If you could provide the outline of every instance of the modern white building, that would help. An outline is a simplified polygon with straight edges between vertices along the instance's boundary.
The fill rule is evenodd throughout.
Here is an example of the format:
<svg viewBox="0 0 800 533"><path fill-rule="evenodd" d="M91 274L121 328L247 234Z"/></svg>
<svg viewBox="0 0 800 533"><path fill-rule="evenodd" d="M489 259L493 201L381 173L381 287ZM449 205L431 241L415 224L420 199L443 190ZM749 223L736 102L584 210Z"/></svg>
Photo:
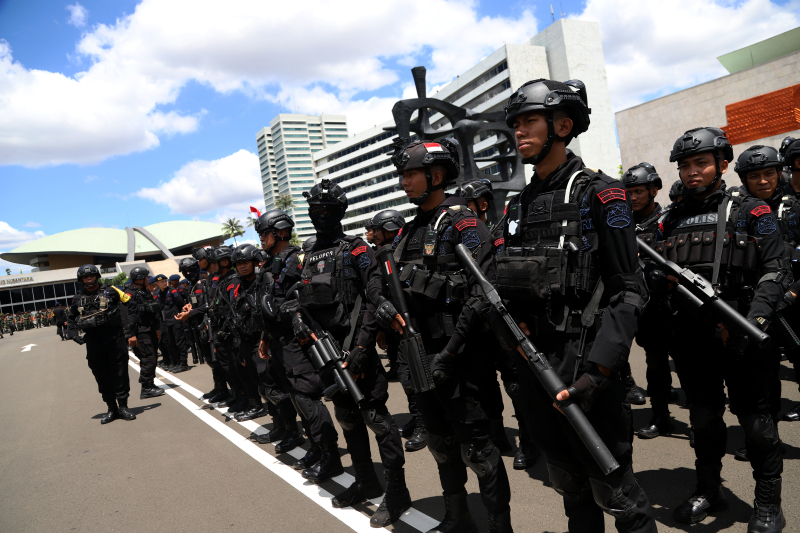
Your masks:
<svg viewBox="0 0 800 533"><path fill-rule="evenodd" d="M295 203L291 213L296 225L295 229L300 239L304 239L314 234L314 230L308 217L304 198L301 193L310 189L315 182L314 165L312 154L347 139L348 133L346 117L342 115L328 115L280 114L271 121L270 127L263 128L256 135L265 205L267 210L275 209L275 202L280 196L290 195Z"/></svg>
<svg viewBox="0 0 800 533"><path fill-rule="evenodd" d="M586 84L591 112L591 129L570 143L570 149L584 158L589 167L602 169L609 175L616 176L620 162L619 152L616 146L614 124L599 28L596 22L561 19L523 44L506 44L437 92L428 96L481 112L501 110L511 93L525 82L538 78L560 80L580 79ZM414 216L415 206L408 202L390 160L392 139L396 134L382 129L394 124L390 121L359 133L343 142L323 149L313 154L316 181L327 178L341 185L348 194L350 206L343 222L344 230L350 233L363 233L363 225L378 211L389 208L398 209L408 219ZM494 137L485 139L475 138L476 156L489 156ZM438 113L429 118L433 128L445 125L446 119ZM482 164L483 171L496 174L496 169ZM526 175L529 180L532 170L526 165Z"/></svg>

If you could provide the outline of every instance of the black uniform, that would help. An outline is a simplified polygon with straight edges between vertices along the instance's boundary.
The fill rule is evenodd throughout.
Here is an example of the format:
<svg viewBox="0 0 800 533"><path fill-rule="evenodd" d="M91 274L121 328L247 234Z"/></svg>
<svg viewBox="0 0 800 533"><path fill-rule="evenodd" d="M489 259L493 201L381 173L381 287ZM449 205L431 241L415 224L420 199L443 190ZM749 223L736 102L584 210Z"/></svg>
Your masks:
<svg viewBox="0 0 800 533"><path fill-rule="evenodd" d="M182 289L173 287L167 287L165 296L166 304L164 312L169 338L170 351L172 352L173 365L178 366L187 366L188 360L188 346L185 334L185 328L184 323L175 319L175 315L179 313L187 302Z"/></svg>
<svg viewBox="0 0 800 533"><path fill-rule="evenodd" d="M214 330L214 348L218 362L222 368L231 387L233 396L242 403L246 403L245 388L235 367L238 350L234 338L231 320L232 309L228 291L233 289L231 280L237 273L231 269L223 275L215 274L211 279L211 286L209 292L209 304L207 309L210 321L209 327Z"/></svg>
<svg viewBox="0 0 800 533"><path fill-rule="evenodd" d="M54 318L57 328L57 334L64 340L65 336L64 331L64 326L66 322L66 314L62 306L57 306L54 311Z"/></svg>
<svg viewBox="0 0 800 533"><path fill-rule="evenodd" d="M188 328L195 330L198 340L201 362L208 364L211 368L215 391L222 392L228 389L225 373L218 360L213 357L213 349L205 318L207 314L210 298L212 279L207 280L202 278L195 282L190 291L189 300L192 306L187 323Z"/></svg>
<svg viewBox="0 0 800 533"><path fill-rule="evenodd" d="M128 352L127 345L123 332L123 322L126 309L120 302L118 293L113 290L101 290L89 291L82 286L70 306L67 317L68 329L67 336L72 339L79 340L79 334L83 333L82 341L86 343L88 364L97 382L100 394L111 410L117 411L117 402L125 405L129 396L130 386L128 370Z"/></svg>
<svg viewBox="0 0 800 533"><path fill-rule="evenodd" d="M570 531L603 531L603 510L615 517L618 531L653 531L657 530L648 498L635 479L632 467L632 415L618 371L627 361L638 318L648 296L637 261L637 248L629 203L619 181L587 169L580 158L569 153L568 160L541 181L536 173L528 186L508 203L504 248L498 256L497 285L516 321L527 323L534 345L545 355L567 386L596 364L612 370L607 388L597 396L586 416L621 466L616 471L604 476L565 417L554 408L551 399L526 364L518 365L521 398L529 404L522 416L528 416L534 439L547 456L551 484L563 497ZM543 288L536 280L547 280Z"/></svg>
<svg viewBox="0 0 800 533"><path fill-rule="evenodd" d="M126 286L124 292L129 295L130 299L127 303L127 321L124 325L126 340L136 336L137 346L133 348L134 353L140 362L140 370L139 382L144 390L153 388L156 375L156 350L158 342L157 332L160 326L160 306L146 289L138 287L131 283Z"/></svg>

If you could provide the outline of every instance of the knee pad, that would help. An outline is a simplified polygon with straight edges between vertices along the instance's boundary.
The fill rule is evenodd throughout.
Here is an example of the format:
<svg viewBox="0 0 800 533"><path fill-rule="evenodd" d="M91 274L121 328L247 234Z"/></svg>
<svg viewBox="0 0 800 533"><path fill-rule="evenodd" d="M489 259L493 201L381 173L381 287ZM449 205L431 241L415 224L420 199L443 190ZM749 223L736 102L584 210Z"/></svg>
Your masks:
<svg viewBox="0 0 800 533"><path fill-rule="evenodd" d="M571 501L579 501L585 498L589 494L590 489L586 478L577 474L576 472L565 469L547 462L550 482L554 490L564 498Z"/></svg>
<svg viewBox="0 0 800 533"><path fill-rule="evenodd" d="M321 405L321 401L315 401L301 394L292 394L291 399L294 406L298 413L306 420L310 420L316 413L317 408Z"/></svg>
<svg viewBox="0 0 800 533"><path fill-rule="evenodd" d="M759 451L766 451L777 444L779 438L777 429L770 415L762 414L749 414L739 417L739 421L745 432L747 438Z"/></svg>
<svg viewBox="0 0 800 533"><path fill-rule="evenodd" d="M429 433L427 441L427 446L437 463L442 464L446 463L454 457L454 436L443 437Z"/></svg>
<svg viewBox="0 0 800 533"><path fill-rule="evenodd" d="M374 432L376 436L380 437L388 433L389 431L392 418L389 413L379 415L375 409L369 409L361 413L364 421L368 428Z"/></svg>
<svg viewBox="0 0 800 533"><path fill-rule="evenodd" d="M468 467L474 471L479 478L481 478L491 473L496 469L501 457L499 450L489 440L482 448L474 443L461 445L461 455L464 462Z"/></svg>
<svg viewBox="0 0 800 533"><path fill-rule="evenodd" d="M283 393L274 387L261 384L259 387L259 391L263 399L273 405L277 406L283 396Z"/></svg>
<svg viewBox="0 0 800 533"><path fill-rule="evenodd" d="M353 430L356 426L359 420L356 414L352 410L344 408L336 407L334 409L334 415L337 420L344 431L349 431Z"/></svg>
<svg viewBox="0 0 800 533"><path fill-rule="evenodd" d="M614 487L598 479L590 478L589 482L596 504L606 513L623 522L632 518L636 512L636 508L644 504L642 500L646 498L643 490L634 476L632 471L628 470L624 475L619 485Z"/></svg>
<svg viewBox="0 0 800 533"><path fill-rule="evenodd" d="M724 412L724 407L721 411L715 412L705 407L701 406L696 407L692 406L690 410L690 421L693 429L697 432L720 430L725 428L725 425L722 416Z"/></svg>

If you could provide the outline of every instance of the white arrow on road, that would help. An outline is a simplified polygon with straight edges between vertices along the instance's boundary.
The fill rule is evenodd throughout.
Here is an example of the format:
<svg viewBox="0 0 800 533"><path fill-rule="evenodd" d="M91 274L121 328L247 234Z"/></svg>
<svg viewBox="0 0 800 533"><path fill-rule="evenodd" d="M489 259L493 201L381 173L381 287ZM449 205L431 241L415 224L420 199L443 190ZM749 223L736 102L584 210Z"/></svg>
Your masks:
<svg viewBox="0 0 800 533"><path fill-rule="evenodd" d="M27 352L32 350L30 349L34 346L38 346L35 344L28 344L30 345L23 346L21 352Z"/></svg>

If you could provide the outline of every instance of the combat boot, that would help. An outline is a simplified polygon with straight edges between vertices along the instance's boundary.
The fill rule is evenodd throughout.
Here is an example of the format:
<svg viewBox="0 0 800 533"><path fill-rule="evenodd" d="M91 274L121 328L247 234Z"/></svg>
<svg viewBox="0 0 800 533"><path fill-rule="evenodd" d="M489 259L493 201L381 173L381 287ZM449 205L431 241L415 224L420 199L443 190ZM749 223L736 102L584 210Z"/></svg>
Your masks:
<svg viewBox="0 0 800 533"><path fill-rule="evenodd" d="M165 390L155 386L153 383L143 385L140 396L140 399L146 399L160 396L164 394Z"/></svg>
<svg viewBox="0 0 800 533"><path fill-rule="evenodd" d="M101 424L106 424L111 422L119 418L119 413L117 405L115 401L107 401L108 411L101 419Z"/></svg>
<svg viewBox="0 0 800 533"><path fill-rule="evenodd" d="M131 421L136 419L136 415L128 409L127 403L127 399L119 399L118 402L119 406L118 410L120 417L127 421Z"/></svg>
<svg viewBox="0 0 800 533"><path fill-rule="evenodd" d="M337 495L332 500L332 504L334 508L350 507L366 501L367 500L380 497L384 492L376 474L371 460L357 462L352 465L355 471L355 481L349 488Z"/></svg>
<svg viewBox="0 0 800 533"><path fill-rule="evenodd" d="M327 443L320 443L321 455L319 462L302 472L302 477L311 482L317 484L336 476L341 475L344 471L338 449L338 443L335 441Z"/></svg>
<svg viewBox="0 0 800 533"><path fill-rule="evenodd" d="M312 467L320 460L322 454L321 449L318 445L312 442L311 446L305 455L293 464L293 468L296 470L303 471Z"/></svg>
<svg viewBox="0 0 800 533"><path fill-rule="evenodd" d="M692 496L678 506L673 513L676 520L683 523L692 524L697 523L705 519L707 514L726 510L728 505L723 492L720 476L721 467L697 467L697 487Z"/></svg>
<svg viewBox="0 0 800 533"><path fill-rule="evenodd" d="M648 426L636 430L635 432L638 437L644 439L650 439L655 438L661 435L669 434L673 431L674 426L670 417L669 412L654 415Z"/></svg>
<svg viewBox="0 0 800 533"><path fill-rule="evenodd" d="M427 446L428 434L427 430L421 419L419 419L414 429L412 437L406 441L404 447L407 452L411 452L421 450Z"/></svg>
<svg viewBox="0 0 800 533"><path fill-rule="evenodd" d="M302 445L305 441L304 437L298 431L295 422L292 427L288 427L282 439L275 446L276 453L287 453L298 446Z"/></svg>
<svg viewBox="0 0 800 533"><path fill-rule="evenodd" d="M385 527L395 522L407 511L411 508L412 503L405 479L404 468L398 469L385 469L386 491L384 499L370 520L370 527L379 528Z"/></svg>
<svg viewBox="0 0 800 533"><path fill-rule="evenodd" d="M782 482L781 478L772 478L770 479L760 479L756 480L754 510L748 525L747 533L780 533L786 525L786 521L781 508L781 488Z"/></svg>
<svg viewBox="0 0 800 533"><path fill-rule="evenodd" d="M216 386L215 388L208 392L203 394L201 398L203 400L210 400L208 399L215 397L219 392Z"/></svg>
<svg viewBox="0 0 800 533"><path fill-rule="evenodd" d="M265 416L268 414L268 410L266 406L261 403L257 400L249 400L248 402L249 408L245 411L234 416L238 422L241 422L251 420Z"/></svg>
<svg viewBox="0 0 800 533"><path fill-rule="evenodd" d="M797 404L789 411L785 413L782 417L784 421L788 421L792 422L796 421L800 421L800 404Z"/></svg>
<svg viewBox="0 0 800 533"><path fill-rule="evenodd" d="M627 400L633 405L643 405L647 402L645 397L637 385L631 373L623 377L623 380L627 390Z"/></svg>
<svg viewBox="0 0 800 533"><path fill-rule="evenodd" d="M513 450L513 446L509 441L505 429L502 418L498 419L489 419L489 436L491 441L498 450L503 454L511 452Z"/></svg>
<svg viewBox="0 0 800 533"><path fill-rule="evenodd" d="M232 418L235 414L243 412L247 409L248 405L248 400L244 396L240 396L227 402L228 413Z"/></svg>
<svg viewBox="0 0 800 533"><path fill-rule="evenodd" d="M478 529L476 524L469 511L467 503L467 493L465 491L452 495L443 494L445 502L445 508L446 510L444 518L440 524L427 533L477 533Z"/></svg>
<svg viewBox="0 0 800 533"><path fill-rule="evenodd" d="M208 403L215 403L226 402L232 398L230 391L227 388L221 389L215 395L208 399Z"/></svg>
<svg viewBox="0 0 800 533"><path fill-rule="evenodd" d="M257 434L256 438L259 444L264 444L281 441L287 429L283 420L278 416L273 416L273 428L266 433Z"/></svg>
<svg viewBox="0 0 800 533"><path fill-rule="evenodd" d="M490 533L514 533L511 524L510 509L498 514L489 514L488 520L489 530Z"/></svg>
<svg viewBox="0 0 800 533"><path fill-rule="evenodd" d="M179 373L187 371L191 368L185 362L172 367L171 372L174 373Z"/></svg>
<svg viewBox="0 0 800 533"><path fill-rule="evenodd" d="M404 425L399 428L400 435L405 439L409 439L413 434L415 428L417 424L417 417L412 416L410 420Z"/></svg>
<svg viewBox="0 0 800 533"><path fill-rule="evenodd" d="M516 470L524 470L532 467L536 462L541 454L541 452L537 449L533 443L521 442L519 450L514 458L513 467Z"/></svg>

